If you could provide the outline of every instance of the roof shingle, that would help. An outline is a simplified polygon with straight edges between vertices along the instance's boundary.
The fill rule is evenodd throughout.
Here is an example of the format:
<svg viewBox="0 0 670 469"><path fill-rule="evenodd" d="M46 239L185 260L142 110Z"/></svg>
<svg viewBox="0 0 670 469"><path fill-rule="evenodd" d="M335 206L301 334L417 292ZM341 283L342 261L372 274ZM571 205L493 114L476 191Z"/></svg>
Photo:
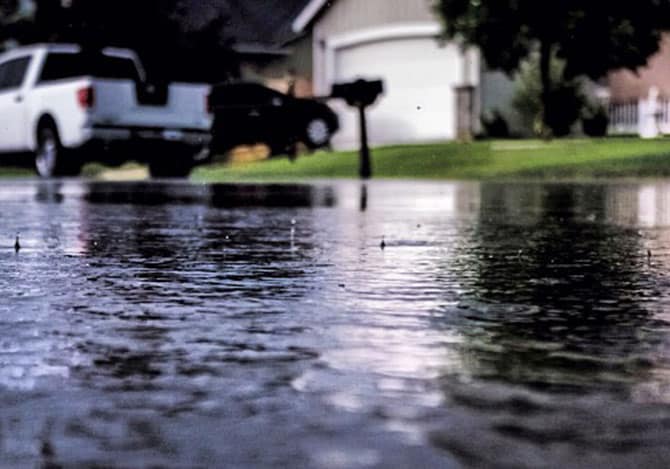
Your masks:
<svg viewBox="0 0 670 469"><path fill-rule="evenodd" d="M289 41L297 37L291 27L293 21L308 2L307 0L190 0L189 16L184 21L195 27L220 14L227 20L225 34L232 37L239 44L255 44L262 45L268 48L280 48Z"/></svg>

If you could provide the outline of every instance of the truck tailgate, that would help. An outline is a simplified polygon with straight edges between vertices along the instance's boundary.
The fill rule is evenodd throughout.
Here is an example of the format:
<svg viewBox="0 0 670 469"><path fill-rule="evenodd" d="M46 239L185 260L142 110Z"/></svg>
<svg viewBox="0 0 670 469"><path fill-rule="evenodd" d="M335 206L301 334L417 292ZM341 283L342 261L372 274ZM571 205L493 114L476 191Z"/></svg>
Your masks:
<svg viewBox="0 0 670 469"><path fill-rule="evenodd" d="M138 102L137 87L135 83L127 80L112 80L94 79L93 83L94 93L94 104L90 114L90 124L103 126L176 129L209 130L211 123L211 118L206 108L207 96L209 92L209 85L185 84L180 83L169 85L167 99L165 105L143 105Z"/></svg>

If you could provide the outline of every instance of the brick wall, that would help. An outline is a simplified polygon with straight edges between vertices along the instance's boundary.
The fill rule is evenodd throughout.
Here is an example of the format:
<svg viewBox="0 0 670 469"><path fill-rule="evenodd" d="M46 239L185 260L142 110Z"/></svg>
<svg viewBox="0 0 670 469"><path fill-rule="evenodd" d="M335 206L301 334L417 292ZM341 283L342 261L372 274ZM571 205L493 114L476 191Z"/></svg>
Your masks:
<svg viewBox="0 0 670 469"><path fill-rule="evenodd" d="M649 59L648 66L638 70L638 74L625 70L611 72L609 75L609 81L611 96L611 101L616 102L627 101L647 97L649 92L650 87L654 86L658 88L661 96L670 97L670 34L666 34L662 40L660 51Z"/></svg>

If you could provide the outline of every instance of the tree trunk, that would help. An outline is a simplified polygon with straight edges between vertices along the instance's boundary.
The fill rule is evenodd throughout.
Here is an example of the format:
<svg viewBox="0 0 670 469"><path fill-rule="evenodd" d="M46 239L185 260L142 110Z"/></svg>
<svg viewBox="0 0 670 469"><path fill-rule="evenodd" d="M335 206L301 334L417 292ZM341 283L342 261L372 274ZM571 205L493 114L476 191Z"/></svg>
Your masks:
<svg viewBox="0 0 670 469"><path fill-rule="evenodd" d="M551 136L551 128L548 124L551 111L551 90L552 86L551 79L551 61L552 47L550 42L546 41L542 41L540 47L540 63L541 87L542 115L542 122L543 126L542 133L547 138Z"/></svg>

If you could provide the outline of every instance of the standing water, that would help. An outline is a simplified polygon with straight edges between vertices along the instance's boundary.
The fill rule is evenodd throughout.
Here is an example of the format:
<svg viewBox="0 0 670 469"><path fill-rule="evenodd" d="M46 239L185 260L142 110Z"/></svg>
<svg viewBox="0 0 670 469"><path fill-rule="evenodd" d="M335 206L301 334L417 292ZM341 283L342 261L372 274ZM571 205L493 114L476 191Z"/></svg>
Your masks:
<svg viewBox="0 0 670 469"><path fill-rule="evenodd" d="M162 184L45 183L22 181L0 187L0 296L0 467L289 467L293 468L442 467L668 467L670 452L670 182L569 185L398 182L218 186ZM15 233L20 233L20 251L14 250Z"/></svg>

